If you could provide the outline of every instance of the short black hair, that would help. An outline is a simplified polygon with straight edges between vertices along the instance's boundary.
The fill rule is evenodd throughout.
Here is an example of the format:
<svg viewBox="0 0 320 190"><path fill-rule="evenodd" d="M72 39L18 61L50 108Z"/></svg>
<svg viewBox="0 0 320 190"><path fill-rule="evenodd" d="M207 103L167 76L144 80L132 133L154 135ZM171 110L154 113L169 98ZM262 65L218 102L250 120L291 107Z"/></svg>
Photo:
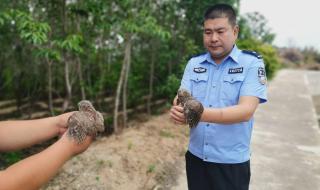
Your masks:
<svg viewBox="0 0 320 190"><path fill-rule="evenodd" d="M233 7L227 4L215 4L215 5L208 7L204 15L204 21L208 20L209 19L224 18L228 18L229 22L232 26L235 26L236 24L236 13Z"/></svg>

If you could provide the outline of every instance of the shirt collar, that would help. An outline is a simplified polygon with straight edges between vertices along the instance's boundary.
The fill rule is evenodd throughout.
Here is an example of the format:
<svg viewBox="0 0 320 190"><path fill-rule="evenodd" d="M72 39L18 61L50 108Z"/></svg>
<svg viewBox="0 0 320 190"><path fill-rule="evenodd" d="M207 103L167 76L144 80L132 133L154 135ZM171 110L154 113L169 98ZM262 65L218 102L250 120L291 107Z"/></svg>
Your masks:
<svg viewBox="0 0 320 190"><path fill-rule="evenodd" d="M205 58L205 59L208 63L215 64L216 64L213 60L210 53L208 52L207 51Z"/></svg>
<svg viewBox="0 0 320 190"><path fill-rule="evenodd" d="M234 60L233 61L236 63L239 63L239 56L241 52L237 47L235 44L232 50L229 55L230 58Z"/></svg>
<svg viewBox="0 0 320 190"><path fill-rule="evenodd" d="M228 59L229 57L236 63L240 63L238 62L239 60L239 56L241 52L237 47L235 44L232 50L228 56L224 59L224 61ZM212 64L216 64L213 60L209 52L208 51L204 57L206 59L201 63L204 63L206 61Z"/></svg>

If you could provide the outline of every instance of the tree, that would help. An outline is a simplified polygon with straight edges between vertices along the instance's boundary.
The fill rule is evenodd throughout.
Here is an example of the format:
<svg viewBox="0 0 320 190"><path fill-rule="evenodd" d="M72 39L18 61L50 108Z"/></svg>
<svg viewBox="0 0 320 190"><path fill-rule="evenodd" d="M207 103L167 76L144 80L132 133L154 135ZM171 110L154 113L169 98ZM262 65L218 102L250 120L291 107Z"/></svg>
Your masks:
<svg viewBox="0 0 320 190"><path fill-rule="evenodd" d="M55 115L53 104L52 85L53 78L52 75L52 66L54 62L60 62L61 60L61 54L56 50L51 47L47 48L43 48L39 50L38 55L41 59L41 57L44 58L47 64L48 68L48 105L51 115Z"/></svg>
<svg viewBox="0 0 320 190"><path fill-rule="evenodd" d="M18 108L23 115L27 106L29 114L44 107L32 104L45 99L51 114L71 108L81 99L85 98L93 101L104 114L109 127L107 131L118 130L119 117L125 127L127 120L127 109L134 108L138 105L146 104L148 113L152 112L154 100L163 99L170 101L175 94L185 66L189 57L204 50L202 43L202 25L203 13L208 6L218 2L228 3L239 8L239 0L233 0L223 1L219 0L211 1L207 0L200 2L192 0L171 1L163 0L152 1L134 0L115 1L111 0L103 0L87 1L83 0L71 1L66 0L52 1L25 0L17 1L4 0L0 5L0 91L0 98L5 99L16 98ZM22 28L18 28L19 23L9 13L11 9L25 13L21 18L28 21ZM119 114L120 110L124 114Z"/></svg>
<svg viewBox="0 0 320 190"><path fill-rule="evenodd" d="M72 84L70 80L70 65L69 67L70 62L69 60L72 54L74 54L79 57L79 54L83 53L83 49L81 46L82 42L83 44L83 39L81 35L75 34L71 35L69 35L65 40L61 41L55 41L55 42L60 49L64 52L64 56L63 60L65 63L65 81L67 92L67 96L63 105L63 109L64 111L67 109L72 96ZM81 83L83 83L83 81L81 81L82 77L81 70L81 65L78 65L78 75L80 79L80 83L80 87L82 86ZM77 64L81 64L81 62L79 63Z"/></svg>
<svg viewBox="0 0 320 190"><path fill-rule="evenodd" d="M304 56L301 51L297 48L285 48L281 50L281 56L287 60L288 60L293 63L298 64L302 64L303 60L304 60Z"/></svg>
<svg viewBox="0 0 320 190"><path fill-rule="evenodd" d="M320 54L318 50L313 47L305 47L304 50L303 48L301 53L304 55L304 63L307 64L311 64L316 63L320 64Z"/></svg>
<svg viewBox="0 0 320 190"><path fill-rule="evenodd" d="M267 26L268 22L265 17L261 14L257 12L252 12L254 13L248 13L241 17L240 22L240 29L241 27L240 33L242 34L239 36L243 39L252 37L261 41L264 43L272 44L275 38L275 34L271 32L271 29Z"/></svg>
<svg viewBox="0 0 320 190"><path fill-rule="evenodd" d="M39 22L34 19L30 14L26 12L13 9L10 9L0 15L0 24L5 26L5 22L11 24L12 30L17 32L19 37L15 36L15 42L21 46L25 45L28 49L24 51L30 52L34 51L38 51L39 48L48 41L47 35L50 30L50 26L44 22ZM19 78L14 79L18 85L16 90L17 94L16 98L18 103L18 110L21 103L21 96L19 91L22 89L20 84L25 81L18 79L23 76L23 71L19 70L19 67L15 67L15 72L19 73ZM18 58L22 58L23 54L23 50L18 52L19 54ZM16 61L19 62L23 60L21 59Z"/></svg>
<svg viewBox="0 0 320 190"><path fill-rule="evenodd" d="M131 64L131 54L133 39L138 36L143 34L148 35L164 38L169 35L157 22L157 21L151 14L151 6L152 4L148 1L141 1L137 0L135 1L125 1L120 4L119 5L124 15L123 16L119 26L122 36L124 36L124 46L125 46L123 63L120 76L117 87L115 102L114 117L114 131L117 132L118 130L118 110L121 88L123 91L122 96L123 100L122 104L123 108L123 125L126 126L127 120L127 87ZM129 9L127 8L134 4L139 6L135 9L129 12L124 11Z"/></svg>

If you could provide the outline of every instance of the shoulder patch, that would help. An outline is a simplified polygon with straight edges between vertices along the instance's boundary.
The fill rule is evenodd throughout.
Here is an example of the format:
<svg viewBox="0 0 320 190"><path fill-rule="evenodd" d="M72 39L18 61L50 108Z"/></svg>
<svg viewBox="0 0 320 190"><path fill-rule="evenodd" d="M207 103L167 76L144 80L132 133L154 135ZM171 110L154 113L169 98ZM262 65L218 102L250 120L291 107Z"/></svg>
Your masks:
<svg viewBox="0 0 320 190"><path fill-rule="evenodd" d="M252 55L259 59L262 59L264 57L262 55L255 51L249 50L242 50L243 53Z"/></svg>

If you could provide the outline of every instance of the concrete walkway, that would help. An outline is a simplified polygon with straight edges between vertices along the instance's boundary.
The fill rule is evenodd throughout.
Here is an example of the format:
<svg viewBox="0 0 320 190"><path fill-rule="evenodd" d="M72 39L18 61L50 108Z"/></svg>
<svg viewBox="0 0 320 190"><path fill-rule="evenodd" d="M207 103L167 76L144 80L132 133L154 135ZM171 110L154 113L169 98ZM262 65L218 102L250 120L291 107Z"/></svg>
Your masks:
<svg viewBox="0 0 320 190"><path fill-rule="evenodd" d="M316 115L311 96L320 93L320 72L314 72L291 70L280 70L273 81L269 83L268 96L269 101L265 104L260 105L255 115L255 125L253 135L252 144L251 169L252 173L250 190L320 190L320 132L316 118ZM174 190L187 190L185 173L179 177L179 186L171 188Z"/></svg>

